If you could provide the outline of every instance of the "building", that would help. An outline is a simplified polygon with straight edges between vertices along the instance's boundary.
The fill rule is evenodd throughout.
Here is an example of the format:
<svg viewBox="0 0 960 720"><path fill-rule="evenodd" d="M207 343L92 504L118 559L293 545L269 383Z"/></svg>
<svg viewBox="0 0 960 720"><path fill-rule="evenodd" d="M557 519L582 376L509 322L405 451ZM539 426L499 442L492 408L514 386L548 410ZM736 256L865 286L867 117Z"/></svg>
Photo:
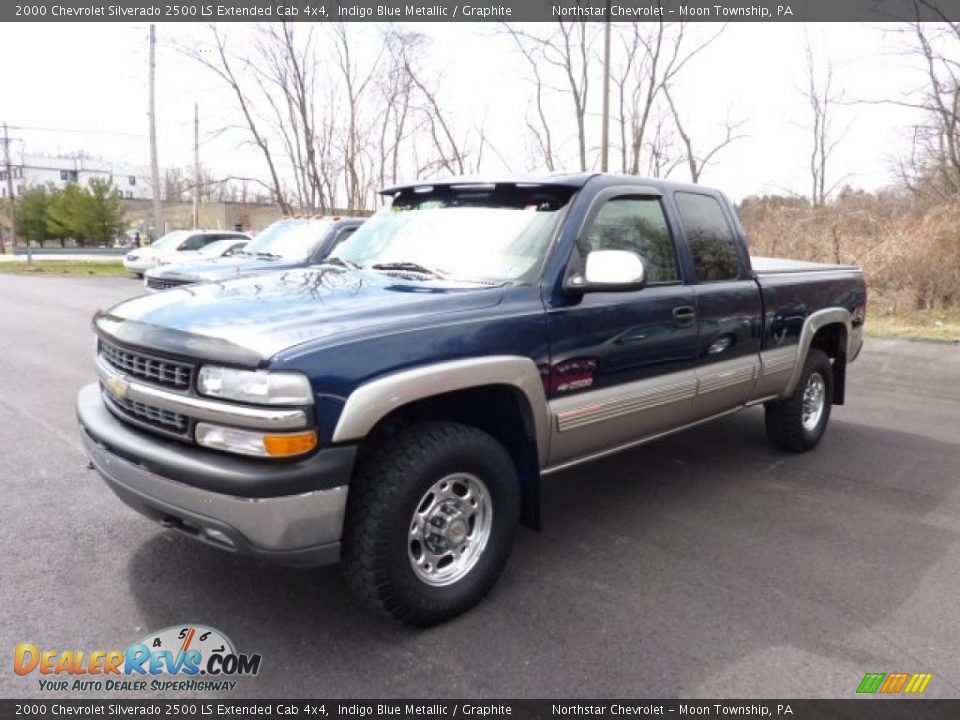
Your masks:
<svg viewBox="0 0 960 720"><path fill-rule="evenodd" d="M14 194L19 195L28 187L52 185L61 188L72 182L85 186L93 177L113 182L121 197L128 199L152 199L150 172L142 167L130 166L105 160L85 157L61 157L23 154L11 156L11 172ZM0 172L0 198L7 198L7 172L4 167Z"/></svg>

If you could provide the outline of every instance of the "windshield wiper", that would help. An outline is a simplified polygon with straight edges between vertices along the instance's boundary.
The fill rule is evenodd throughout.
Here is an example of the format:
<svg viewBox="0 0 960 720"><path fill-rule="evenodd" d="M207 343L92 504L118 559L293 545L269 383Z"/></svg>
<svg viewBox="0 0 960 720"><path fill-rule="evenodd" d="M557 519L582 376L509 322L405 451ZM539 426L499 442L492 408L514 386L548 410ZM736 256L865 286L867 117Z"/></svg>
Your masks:
<svg viewBox="0 0 960 720"><path fill-rule="evenodd" d="M369 266L372 270L399 271L413 272L428 275L432 277L442 279L446 277L443 273L427 267L415 262L397 261L399 262L376 263Z"/></svg>
<svg viewBox="0 0 960 720"><path fill-rule="evenodd" d="M283 257L278 254L267 252L257 252L256 255L258 257L262 257L273 260L274 259L280 259Z"/></svg>

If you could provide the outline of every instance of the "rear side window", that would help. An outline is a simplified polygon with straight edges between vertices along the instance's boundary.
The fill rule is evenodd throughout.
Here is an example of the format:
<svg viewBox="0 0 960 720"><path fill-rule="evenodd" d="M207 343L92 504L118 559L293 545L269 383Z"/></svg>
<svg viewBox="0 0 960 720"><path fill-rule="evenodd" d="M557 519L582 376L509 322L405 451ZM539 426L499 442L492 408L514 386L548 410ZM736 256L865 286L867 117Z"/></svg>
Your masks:
<svg viewBox="0 0 960 720"><path fill-rule="evenodd" d="M198 250L218 238L214 235L194 235L181 245L179 249L181 250L188 251Z"/></svg>
<svg viewBox="0 0 960 720"><path fill-rule="evenodd" d="M680 280L674 244L668 228L662 207L658 199L633 197L616 197L603 204L579 248L582 258L590 251L605 249L627 250L635 253L643 259L648 283L672 283Z"/></svg>
<svg viewBox="0 0 960 720"><path fill-rule="evenodd" d="M734 280L739 278L739 261L735 237L717 199L711 196L693 193L677 192L674 197L693 258L695 273L699 281L713 281Z"/></svg>
<svg viewBox="0 0 960 720"><path fill-rule="evenodd" d="M340 233L335 239L334 248L341 243L349 237L356 231L357 227L348 227L343 229Z"/></svg>

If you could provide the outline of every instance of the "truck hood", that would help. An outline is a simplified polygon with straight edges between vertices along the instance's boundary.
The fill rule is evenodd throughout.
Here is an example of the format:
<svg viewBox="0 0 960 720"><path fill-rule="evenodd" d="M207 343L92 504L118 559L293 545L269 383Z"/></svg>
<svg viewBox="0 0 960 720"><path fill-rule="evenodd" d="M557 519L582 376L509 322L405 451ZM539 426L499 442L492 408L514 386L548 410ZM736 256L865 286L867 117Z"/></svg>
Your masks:
<svg viewBox="0 0 960 720"><path fill-rule="evenodd" d="M95 324L99 331L125 343L158 351L255 366L279 352L308 341L319 341L388 327L415 318L454 314L496 306L502 298L502 287L443 281L423 281L397 275L324 266L269 273L227 281L186 286L129 300L97 315Z"/></svg>
<svg viewBox="0 0 960 720"><path fill-rule="evenodd" d="M246 274L288 269L305 265L304 260L275 259L239 256L235 256L185 263L160 267L149 272L149 278L197 282L225 280Z"/></svg>

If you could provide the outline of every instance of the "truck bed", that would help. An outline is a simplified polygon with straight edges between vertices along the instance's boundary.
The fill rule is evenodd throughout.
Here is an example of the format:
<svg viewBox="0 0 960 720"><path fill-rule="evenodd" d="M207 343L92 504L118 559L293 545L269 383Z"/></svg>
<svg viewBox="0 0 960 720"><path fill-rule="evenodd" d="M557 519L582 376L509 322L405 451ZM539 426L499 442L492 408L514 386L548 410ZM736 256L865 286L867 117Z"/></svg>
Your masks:
<svg viewBox="0 0 960 720"><path fill-rule="evenodd" d="M855 265L821 263L783 258L756 256L751 256L751 264L755 275L766 275L801 272L820 272L844 270L859 270Z"/></svg>

